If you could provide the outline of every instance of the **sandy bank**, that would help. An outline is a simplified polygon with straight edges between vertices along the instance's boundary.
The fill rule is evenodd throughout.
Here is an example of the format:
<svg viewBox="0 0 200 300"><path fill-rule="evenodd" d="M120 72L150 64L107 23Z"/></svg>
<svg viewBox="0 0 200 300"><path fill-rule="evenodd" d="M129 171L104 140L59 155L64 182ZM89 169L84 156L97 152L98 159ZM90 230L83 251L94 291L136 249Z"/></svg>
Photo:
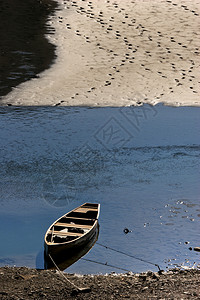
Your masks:
<svg viewBox="0 0 200 300"><path fill-rule="evenodd" d="M55 64L48 70L42 73L40 77L20 85L0 101L5 105L59 105L119 106L137 105L143 103L155 104L161 102L170 105L188 105L199 106L200 61L199 56L199 39L198 34L200 1L180 0L167 1L157 0L146 1L138 0L133 1L129 0L124 1L116 0L96 0L88 1L82 0L68 1L58 0L61 9L48 20L55 29L55 34L49 37L50 41L57 46L57 59Z"/></svg>
<svg viewBox="0 0 200 300"><path fill-rule="evenodd" d="M58 273L54 271L49 271L30 269L24 267L20 268L11 268L5 267L0 269L0 298L3 299L85 299L91 300L92 299L151 299L199 299L200 271L195 269L189 270L173 270L159 274L150 272L139 274L123 274L97 275L91 276L87 275L81 276L70 274L65 274L66 279ZM89 288L84 292L78 293L76 288L71 283L81 288Z"/></svg>

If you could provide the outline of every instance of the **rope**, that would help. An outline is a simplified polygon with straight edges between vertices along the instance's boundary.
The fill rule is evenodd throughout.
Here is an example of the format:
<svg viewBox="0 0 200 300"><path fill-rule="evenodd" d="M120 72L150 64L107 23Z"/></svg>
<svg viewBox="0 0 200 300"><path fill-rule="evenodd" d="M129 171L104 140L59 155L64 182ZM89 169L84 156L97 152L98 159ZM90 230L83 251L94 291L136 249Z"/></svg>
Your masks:
<svg viewBox="0 0 200 300"><path fill-rule="evenodd" d="M86 288L81 288L76 285L69 280L63 273L56 264L51 255L49 254L48 254L54 265L58 271L61 276L68 282L73 286L80 291L84 290L82 289L88 289Z"/></svg>
<svg viewBox="0 0 200 300"><path fill-rule="evenodd" d="M161 270L158 264L155 264L151 262L145 260L132 255L126 253L119 250L117 250L113 248L106 246L97 242L95 243L99 245L100 245L100 246L113 251L127 256L133 258L137 260L139 260L146 263L156 266L159 270L159 271Z"/></svg>
<svg viewBox="0 0 200 300"><path fill-rule="evenodd" d="M117 267L109 264L108 265L106 261L106 263L99 262L92 260L83 258L81 259L89 262L92 262L98 264L103 265L117 269L129 272L133 272L131 271L123 268Z"/></svg>

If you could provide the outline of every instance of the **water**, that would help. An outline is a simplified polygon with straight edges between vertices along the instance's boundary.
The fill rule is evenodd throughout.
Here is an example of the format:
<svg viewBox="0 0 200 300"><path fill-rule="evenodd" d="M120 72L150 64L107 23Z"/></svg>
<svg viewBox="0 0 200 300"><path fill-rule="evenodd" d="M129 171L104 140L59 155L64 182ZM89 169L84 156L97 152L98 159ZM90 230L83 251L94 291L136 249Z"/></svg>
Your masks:
<svg viewBox="0 0 200 300"><path fill-rule="evenodd" d="M146 105L138 108L87 108L67 107L59 108L37 107L19 108L9 107L0 109L0 216L1 220L0 237L1 241L0 254L0 265L11 265L36 267L43 268L43 241L45 232L51 223L66 212L85 202L101 203L99 243L106 245L156 264L165 269L177 265L192 266L198 262L198 253L188 249L199 245L199 221L200 213L199 190L199 156L200 152L199 137L199 108L189 107L172 108L161 105L154 107ZM158 270L155 266L115 253L96 244L85 258L127 269L134 272L149 270ZM90 273L103 273L120 270L86 261L80 260L68 269L67 272ZM133 231L125 235L123 228Z"/></svg>
<svg viewBox="0 0 200 300"><path fill-rule="evenodd" d="M46 23L50 14L56 9L56 3L51 0L44 0L40 1L32 0L1 0L0 13L1 25L0 34L1 45L0 64L0 96L6 95L14 87L25 81L35 77L49 66L55 58L55 47L49 43L45 37L45 34L49 34L53 33L53 29L49 27Z"/></svg>

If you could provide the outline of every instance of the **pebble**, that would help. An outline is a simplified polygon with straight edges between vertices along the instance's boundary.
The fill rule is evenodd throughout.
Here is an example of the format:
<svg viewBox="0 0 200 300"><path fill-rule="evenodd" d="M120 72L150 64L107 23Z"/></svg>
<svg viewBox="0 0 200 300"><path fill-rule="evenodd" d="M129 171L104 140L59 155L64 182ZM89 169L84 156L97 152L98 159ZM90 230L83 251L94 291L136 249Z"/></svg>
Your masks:
<svg viewBox="0 0 200 300"><path fill-rule="evenodd" d="M200 252L200 247L194 247L194 251Z"/></svg>

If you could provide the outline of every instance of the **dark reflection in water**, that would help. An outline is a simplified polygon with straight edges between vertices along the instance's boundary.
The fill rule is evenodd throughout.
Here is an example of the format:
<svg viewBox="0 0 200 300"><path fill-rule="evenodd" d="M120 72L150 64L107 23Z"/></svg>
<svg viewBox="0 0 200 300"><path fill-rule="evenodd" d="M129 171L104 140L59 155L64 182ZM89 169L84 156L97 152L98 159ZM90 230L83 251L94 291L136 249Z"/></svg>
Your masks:
<svg viewBox="0 0 200 300"><path fill-rule="evenodd" d="M44 35L52 33L52 29L48 26L46 24L48 17L56 8L56 3L52 0L0 0L0 18L1 22L0 33L0 39L1 43L0 50L0 97L7 94L14 87L25 81L37 76L37 74L49 67L55 57L55 52L54 54L55 47L48 42Z"/></svg>

